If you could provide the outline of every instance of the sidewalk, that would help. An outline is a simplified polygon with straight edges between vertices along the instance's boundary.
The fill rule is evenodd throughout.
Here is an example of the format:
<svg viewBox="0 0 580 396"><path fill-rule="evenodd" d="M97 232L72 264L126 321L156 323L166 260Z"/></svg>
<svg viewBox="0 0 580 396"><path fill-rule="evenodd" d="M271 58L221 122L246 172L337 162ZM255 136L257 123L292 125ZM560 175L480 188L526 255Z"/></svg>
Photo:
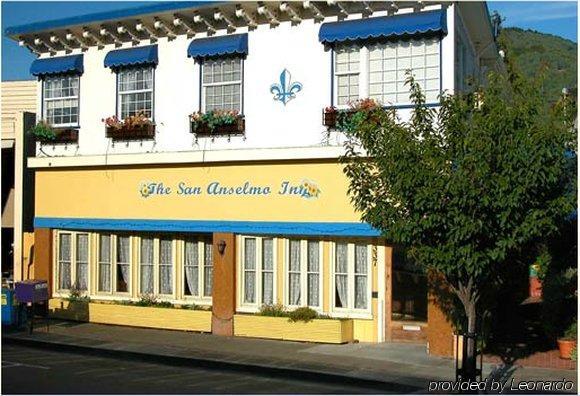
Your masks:
<svg viewBox="0 0 580 396"><path fill-rule="evenodd" d="M427 355L422 345L392 343L370 344L365 343L340 345L316 344L235 337L222 337L206 334L60 321L52 321L49 332L39 326L31 336L26 332L3 333L3 343L7 342L51 348L75 350L85 353L96 353L159 361L169 364L204 366L232 370L239 370L286 377L298 376L323 381L357 383L363 386L391 389L403 393L425 393L431 380L454 380L454 365L452 360ZM574 380L576 390L576 370L554 370L513 367L509 374L517 380ZM495 364L484 364L484 377L497 368Z"/></svg>

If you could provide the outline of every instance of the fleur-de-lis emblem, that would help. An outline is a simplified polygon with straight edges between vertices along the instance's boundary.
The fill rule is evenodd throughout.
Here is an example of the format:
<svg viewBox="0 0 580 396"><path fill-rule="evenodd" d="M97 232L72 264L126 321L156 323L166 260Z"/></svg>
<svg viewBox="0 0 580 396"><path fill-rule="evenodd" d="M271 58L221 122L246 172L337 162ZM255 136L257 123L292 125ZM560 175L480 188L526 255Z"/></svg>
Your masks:
<svg viewBox="0 0 580 396"><path fill-rule="evenodd" d="M296 93L300 92L302 89L302 84L298 82L292 82L290 72L285 68L281 73L279 77L280 80L279 83L272 84L270 88L270 92L274 95L274 100L281 101L284 105L288 102L296 97Z"/></svg>

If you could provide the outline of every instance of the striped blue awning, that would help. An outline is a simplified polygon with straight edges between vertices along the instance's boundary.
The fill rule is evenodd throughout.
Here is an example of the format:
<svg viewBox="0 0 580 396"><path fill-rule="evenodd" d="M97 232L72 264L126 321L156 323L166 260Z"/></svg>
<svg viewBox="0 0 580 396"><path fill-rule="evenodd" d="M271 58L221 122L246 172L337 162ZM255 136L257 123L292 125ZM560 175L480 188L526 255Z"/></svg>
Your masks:
<svg viewBox="0 0 580 396"><path fill-rule="evenodd" d="M158 50L157 45L148 45L150 46L133 47L133 48L114 50L109 52L105 57L104 62L104 66L114 69L125 67L145 65L158 65Z"/></svg>
<svg viewBox="0 0 580 396"><path fill-rule="evenodd" d="M199 59L210 57L236 54L241 55L248 55L248 34L239 34L237 35L230 35L197 39L193 40L188 47L187 55L192 58Z"/></svg>
<svg viewBox="0 0 580 396"><path fill-rule="evenodd" d="M30 68L30 73L35 76L41 77L46 76L67 73L82 74L84 70L83 67L83 54L75 55L62 57L48 58L43 58L34 60Z"/></svg>
<svg viewBox="0 0 580 396"><path fill-rule="evenodd" d="M420 12L391 16L361 19L348 21L325 23L321 25L319 32L319 41L325 44L330 44L348 41L352 41L372 39L391 38L401 36L412 36L430 34L438 34L443 35L447 33L446 14L446 9L439 10Z"/></svg>

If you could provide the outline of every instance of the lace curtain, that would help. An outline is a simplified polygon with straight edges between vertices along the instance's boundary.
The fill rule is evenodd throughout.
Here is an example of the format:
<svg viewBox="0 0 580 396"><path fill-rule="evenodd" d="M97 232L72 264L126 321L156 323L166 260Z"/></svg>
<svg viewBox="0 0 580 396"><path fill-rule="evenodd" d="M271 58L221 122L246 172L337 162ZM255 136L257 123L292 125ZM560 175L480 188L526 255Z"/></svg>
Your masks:
<svg viewBox="0 0 580 396"><path fill-rule="evenodd" d="M213 263L212 240L206 240L204 244L204 296L210 297L212 296L213 272Z"/></svg>
<svg viewBox="0 0 580 396"><path fill-rule="evenodd" d="M153 276L154 266L153 262L154 256L153 248L154 242L152 238L141 238L140 261L141 279L140 290L142 294L154 294L154 289Z"/></svg>
<svg viewBox="0 0 580 396"><path fill-rule="evenodd" d="M262 304L273 304L273 286L274 276L273 272L274 268L273 257L273 239L263 239L262 242Z"/></svg>
<svg viewBox="0 0 580 396"><path fill-rule="evenodd" d="M335 271L336 286L335 301L335 306L345 308L348 306L348 301L347 297L348 293L348 264L347 243L337 243L336 246Z"/></svg>
<svg viewBox="0 0 580 396"><path fill-rule="evenodd" d="M366 245L355 245L355 308L360 309L367 309L367 282L368 260L368 250Z"/></svg>
<svg viewBox="0 0 580 396"><path fill-rule="evenodd" d="M76 285L79 290L86 291L88 288L88 234L78 234L76 244Z"/></svg>
<svg viewBox="0 0 580 396"><path fill-rule="evenodd" d="M319 242L315 241L308 241L307 244L308 259L307 266L308 303L308 306L318 307L319 305Z"/></svg>
<svg viewBox="0 0 580 396"><path fill-rule="evenodd" d="M117 236L117 265L118 269L117 274L118 278L117 285L117 291L123 292L127 292L129 290L130 280L130 237L124 236Z"/></svg>
<svg viewBox="0 0 580 396"><path fill-rule="evenodd" d="M185 267L185 274L186 286L187 286L185 294L194 296L198 296L199 294L198 288L199 266L198 244L197 241L185 241L185 259L184 263Z"/></svg>
<svg viewBox="0 0 580 396"><path fill-rule="evenodd" d="M244 241L244 302L249 303L255 303L255 297L256 259L256 238L245 238Z"/></svg>
<svg viewBox="0 0 580 396"><path fill-rule="evenodd" d="M111 281L111 246L110 239L111 239L109 235L100 235L99 238L99 291L111 291L110 279Z"/></svg>
<svg viewBox="0 0 580 396"><path fill-rule="evenodd" d="M59 288L66 290L70 289L71 283L71 234L60 234L59 237Z"/></svg>
<svg viewBox="0 0 580 396"><path fill-rule="evenodd" d="M173 290L172 277L173 268L172 245L172 240L168 239L160 239L159 244L159 294L172 294Z"/></svg>
<svg viewBox="0 0 580 396"><path fill-rule="evenodd" d="M289 305L300 305L301 301L300 290L301 292L300 271L300 241L296 240L290 240L289 278Z"/></svg>

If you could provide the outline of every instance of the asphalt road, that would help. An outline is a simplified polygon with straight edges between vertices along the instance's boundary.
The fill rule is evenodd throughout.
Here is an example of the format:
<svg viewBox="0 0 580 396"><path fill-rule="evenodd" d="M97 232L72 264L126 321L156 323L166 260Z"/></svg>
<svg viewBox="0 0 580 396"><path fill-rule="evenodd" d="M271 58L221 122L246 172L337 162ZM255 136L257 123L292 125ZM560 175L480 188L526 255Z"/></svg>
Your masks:
<svg viewBox="0 0 580 396"><path fill-rule="evenodd" d="M358 387L335 383L322 383L296 378L275 378L236 371L228 371L191 367L165 365L148 362L53 351L13 345L2 345L2 394L190 394L334 394L385 393L385 390Z"/></svg>

